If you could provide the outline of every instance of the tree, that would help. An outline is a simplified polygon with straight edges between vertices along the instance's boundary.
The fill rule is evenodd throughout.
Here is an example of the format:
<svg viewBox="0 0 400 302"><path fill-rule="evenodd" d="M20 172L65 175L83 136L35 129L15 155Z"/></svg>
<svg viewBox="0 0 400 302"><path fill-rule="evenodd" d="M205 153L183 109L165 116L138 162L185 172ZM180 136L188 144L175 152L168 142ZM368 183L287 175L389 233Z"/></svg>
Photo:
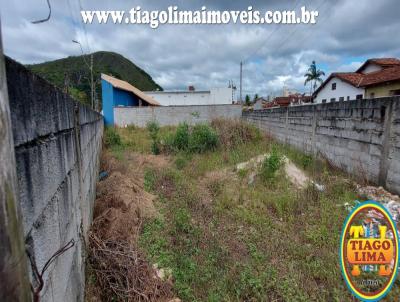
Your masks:
<svg viewBox="0 0 400 302"><path fill-rule="evenodd" d="M254 104L256 102L259 97L257 93L254 95Z"/></svg>
<svg viewBox="0 0 400 302"><path fill-rule="evenodd" d="M245 97L245 102L246 106L250 106L250 97L251 96L247 95Z"/></svg>
<svg viewBox="0 0 400 302"><path fill-rule="evenodd" d="M310 83L310 94L313 94L315 91L317 87L317 83L322 83L323 81L321 77L326 75L325 74L322 70L317 69L317 66L315 61L312 61L312 63L308 69L308 71L304 76L306 79L304 85L305 87L309 81Z"/></svg>

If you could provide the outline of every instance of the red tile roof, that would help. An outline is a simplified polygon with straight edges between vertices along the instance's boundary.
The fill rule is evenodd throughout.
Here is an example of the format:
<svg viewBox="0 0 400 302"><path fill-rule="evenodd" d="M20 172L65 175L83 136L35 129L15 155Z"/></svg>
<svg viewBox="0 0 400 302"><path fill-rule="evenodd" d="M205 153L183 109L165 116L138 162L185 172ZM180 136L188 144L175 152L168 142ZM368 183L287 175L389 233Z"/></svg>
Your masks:
<svg viewBox="0 0 400 302"><path fill-rule="evenodd" d="M400 65L400 60L396 58L375 58L367 60L367 62L369 61L374 63L378 65L384 66L399 65Z"/></svg>
<svg viewBox="0 0 400 302"><path fill-rule="evenodd" d="M290 97L276 97L274 100L275 104L277 105L284 106L288 106L290 103Z"/></svg>
<svg viewBox="0 0 400 302"><path fill-rule="evenodd" d="M399 66L400 66L400 60L396 58L371 58L373 59L369 59L355 72L359 73L362 72L362 71L368 64L373 63L382 67Z"/></svg>
<svg viewBox="0 0 400 302"><path fill-rule="evenodd" d="M334 76L356 87L365 87L379 84L394 81L400 81L400 60L393 58L383 58L379 59L370 59L365 62L356 72L336 73L332 73L318 88L314 93L315 96ZM383 69L376 71L364 74L360 72L365 66L371 62L379 65L383 67Z"/></svg>
<svg viewBox="0 0 400 302"><path fill-rule="evenodd" d="M383 69L383 70L370 73L364 75L361 84L358 86L363 87L364 87L387 82L393 81L400 80L400 65L388 68Z"/></svg>
<svg viewBox="0 0 400 302"><path fill-rule="evenodd" d="M354 86L358 86L361 82L363 78L363 74L351 72L346 72L348 73L332 73L327 80L331 78L336 77Z"/></svg>
<svg viewBox="0 0 400 302"><path fill-rule="evenodd" d="M266 102L263 106L264 108L279 107L286 107L290 105L291 104L298 104L311 102L311 96L307 96L302 94L296 93L288 96L284 96L276 97L270 102Z"/></svg>

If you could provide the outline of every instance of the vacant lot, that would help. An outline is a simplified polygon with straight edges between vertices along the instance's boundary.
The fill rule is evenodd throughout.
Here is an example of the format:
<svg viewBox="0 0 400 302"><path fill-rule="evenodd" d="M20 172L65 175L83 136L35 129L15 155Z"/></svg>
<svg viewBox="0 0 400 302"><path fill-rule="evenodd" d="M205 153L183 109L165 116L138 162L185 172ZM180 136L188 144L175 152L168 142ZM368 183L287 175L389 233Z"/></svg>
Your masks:
<svg viewBox="0 0 400 302"><path fill-rule="evenodd" d="M106 300L157 301L223 301L352 301L352 297L346 288L339 269L338 253L341 228L347 214L345 203L351 204L358 198L353 181L333 168L325 161L317 160L275 142L251 126L235 121L217 120L211 126L203 125L192 128L183 124L176 128L159 128L154 123L146 129L130 127L116 130L108 129L105 138L106 148L103 158L103 168L110 175L99 183L93 226L90 236L87 301L96 301L96 297ZM386 300L395 301L399 295L398 282Z"/></svg>

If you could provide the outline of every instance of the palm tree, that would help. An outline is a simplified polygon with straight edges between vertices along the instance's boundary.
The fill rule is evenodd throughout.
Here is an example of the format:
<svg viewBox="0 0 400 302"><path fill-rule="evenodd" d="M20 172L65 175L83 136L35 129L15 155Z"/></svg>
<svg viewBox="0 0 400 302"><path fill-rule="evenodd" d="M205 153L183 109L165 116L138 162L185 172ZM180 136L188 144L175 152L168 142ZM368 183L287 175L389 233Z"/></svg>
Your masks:
<svg viewBox="0 0 400 302"><path fill-rule="evenodd" d="M326 75L325 74L322 70L317 69L316 62L314 61L312 61L312 63L309 68L307 73L303 76L307 78L306 79L304 85L306 86L309 81L310 83L310 95L312 95L315 91L317 87L317 82L320 83L324 82L323 81L321 77Z"/></svg>

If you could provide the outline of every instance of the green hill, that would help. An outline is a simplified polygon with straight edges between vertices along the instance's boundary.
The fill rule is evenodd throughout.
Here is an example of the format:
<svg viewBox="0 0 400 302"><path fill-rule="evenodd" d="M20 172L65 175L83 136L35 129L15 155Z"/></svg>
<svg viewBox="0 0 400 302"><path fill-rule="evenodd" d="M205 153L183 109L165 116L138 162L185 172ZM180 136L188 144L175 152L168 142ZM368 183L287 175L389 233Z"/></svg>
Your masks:
<svg viewBox="0 0 400 302"><path fill-rule="evenodd" d="M67 82L69 92L73 97L82 102L90 104L90 71L84 60L90 65L90 55L83 56L74 56L38 64L27 65L27 67L47 80L62 89L65 89ZM93 53L93 63L94 79L96 87L95 94L101 101L101 87L100 74L105 73L126 81L130 83L139 89L146 91L157 90L163 89L154 81L150 75L126 58L119 54L111 52L100 51Z"/></svg>

